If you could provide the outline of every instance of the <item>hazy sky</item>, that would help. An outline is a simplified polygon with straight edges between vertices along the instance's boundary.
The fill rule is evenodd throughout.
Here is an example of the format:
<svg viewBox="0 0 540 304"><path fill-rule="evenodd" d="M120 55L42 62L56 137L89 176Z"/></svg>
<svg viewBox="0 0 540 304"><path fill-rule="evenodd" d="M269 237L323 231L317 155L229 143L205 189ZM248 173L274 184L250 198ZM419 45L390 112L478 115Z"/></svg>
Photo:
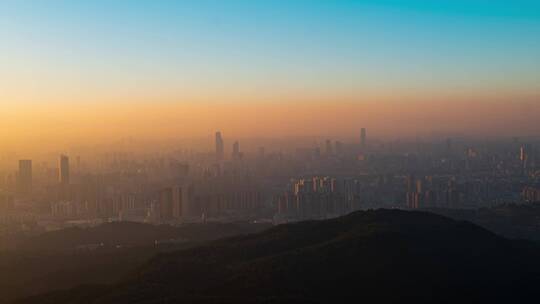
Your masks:
<svg viewBox="0 0 540 304"><path fill-rule="evenodd" d="M520 0L358 1L253 1L218 0L168 1L105 0L83 1L42 0L28 1L5 0L0 3L0 116L0 131L4 144L26 142L35 137L49 142L143 134L147 136L200 136L216 129L247 136L263 133L273 135L353 134L362 126L370 127L373 133L387 136L436 132L510 133L539 134L537 119L540 109L540 2Z"/></svg>

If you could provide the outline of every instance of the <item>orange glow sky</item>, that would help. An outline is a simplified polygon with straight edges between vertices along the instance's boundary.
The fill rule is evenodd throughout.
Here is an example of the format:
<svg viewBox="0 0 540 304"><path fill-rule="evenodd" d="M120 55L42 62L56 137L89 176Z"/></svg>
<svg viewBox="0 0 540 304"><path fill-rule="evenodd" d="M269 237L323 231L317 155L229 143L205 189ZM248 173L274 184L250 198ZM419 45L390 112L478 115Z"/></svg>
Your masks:
<svg viewBox="0 0 540 304"><path fill-rule="evenodd" d="M43 1L4 1L0 5L0 149L63 149L68 145L105 143L126 137L162 140L171 138L206 137L220 130L229 137L329 136L342 137L358 136L359 128L368 127L370 137L388 138L426 136L434 134L523 136L540 135L540 8L538 1L472 1L468 0L414 1L252 1L242 0L220 1Z"/></svg>
<svg viewBox="0 0 540 304"><path fill-rule="evenodd" d="M392 139L403 136L428 136L434 134L463 135L479 136L483 135L522 136L539 134L540 108L534 96L517 100L498 100L495 96L482 100L477 97L472 101L460 96L450 96L451 100L422 100L417 97L402 96L371 98L369 102L352 97L345 98L337 96L318 99L284 99L280 102L261 101L255 102L242 101L226 102L195 101L191 102L164 101L160 102L88 102L76 103L60 102L3 104L0 134L4 148L19 148L23 149L64 147L70 144L100 144L126 137L158 140L197 137L206 137L219 129L229 136L242 137L323 136L348 137L357 136L361 127L368 127L371 136Z"/></svg>

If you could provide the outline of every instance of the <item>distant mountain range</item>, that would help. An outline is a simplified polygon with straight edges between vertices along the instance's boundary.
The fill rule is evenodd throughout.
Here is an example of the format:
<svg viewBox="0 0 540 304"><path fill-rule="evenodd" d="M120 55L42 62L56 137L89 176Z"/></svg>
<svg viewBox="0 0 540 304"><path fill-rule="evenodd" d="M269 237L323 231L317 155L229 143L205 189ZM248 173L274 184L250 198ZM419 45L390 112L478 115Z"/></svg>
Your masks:
<svg viewBox="0 0 540 304"><path fill-rule="evenodd" d="M213 303L348 303L353 302L376 303L456 303L463 302L494 303L518 303L534 299L540 279L540 247L534 242L508 240L471 223L454 220L427 212L411 212L394 210L361 211L341 218L322 221L312 221L283 225L255 234L218 240L182 250L159 254L116 284L85 286L24 299L17 303Z"/></svg>

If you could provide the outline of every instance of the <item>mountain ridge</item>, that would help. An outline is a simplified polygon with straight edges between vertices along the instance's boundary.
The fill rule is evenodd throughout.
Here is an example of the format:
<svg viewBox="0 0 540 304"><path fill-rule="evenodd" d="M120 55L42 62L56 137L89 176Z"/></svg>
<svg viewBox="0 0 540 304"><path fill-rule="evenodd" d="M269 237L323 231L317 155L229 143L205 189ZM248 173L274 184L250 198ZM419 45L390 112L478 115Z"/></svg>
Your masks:
<svg viewBox="0 0 540 304"><path fill-rule="evenodd" d="M161 303L183 301L206 303L224 302L239 303L330 303L337 300L344 301L367 299L385 303L394 303L408 298L419 302L441 301L469 297L495 301L508 298L518 291L526 295L532 286L526 281L539 279L540 267L535 258L540 257L537 245L508 240L473 224L425 212L413 212L394 210L373 210L358 212L336 219L281 225L256 234L227 238L184 250L159 254L120 283L107 289L87 303ZM504 291L503 286L511 286L512 292ZM37 303L29 300L20 303Z"/></svg>

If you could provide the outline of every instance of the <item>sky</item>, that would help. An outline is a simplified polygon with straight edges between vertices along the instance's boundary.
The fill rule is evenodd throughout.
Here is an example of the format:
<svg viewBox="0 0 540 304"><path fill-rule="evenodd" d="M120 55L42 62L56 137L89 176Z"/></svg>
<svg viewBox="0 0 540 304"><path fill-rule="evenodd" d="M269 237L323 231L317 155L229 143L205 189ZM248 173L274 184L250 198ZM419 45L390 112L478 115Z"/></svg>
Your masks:
<svg viewBox="0 0 540 304"><path fill-rule="evenodd" d="M269 135L353 135L363 126L382 136L418 135L436 132L449 133L539 135L540 127L536 122L540 109L540 2L523 0L355 1L298 0L294 1L235 0L151 1L5 0L0 3L0 132L4 145L23 145L38 139L51 143L141 135L149 137L201 136L217 129L240 136Z"/></svg>

